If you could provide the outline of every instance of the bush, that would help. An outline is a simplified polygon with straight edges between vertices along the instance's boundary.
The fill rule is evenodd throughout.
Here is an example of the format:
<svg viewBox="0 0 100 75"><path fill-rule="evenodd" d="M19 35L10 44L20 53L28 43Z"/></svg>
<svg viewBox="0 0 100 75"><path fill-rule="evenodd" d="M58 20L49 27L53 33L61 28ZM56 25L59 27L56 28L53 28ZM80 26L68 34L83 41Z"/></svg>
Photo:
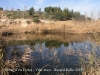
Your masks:
<svg viewBox="0 0 100 75"><path fill-rule="evenodd" d="M59 20L61 20L62 22L63 18L62 12L56 12L54 16L54 19Z"/></svg>
<svg viewBox="0 0 100 75"><path fill-rule="evenodd" d="M29 24L30 24L30 21L27 20L26 23Z"/></svg>
<svg viewBox="0 0 100 75"><path fill-rule="evenodd" d="M9 19L12 18L13 15L11 14L7 14L7 16Z"/></svg>
<svg viewBox="0 0 100 75"><path fill-rule="evenodd" d="M35 18L34 17L33 22L38 23L42 22L37 18Z"/></svg>

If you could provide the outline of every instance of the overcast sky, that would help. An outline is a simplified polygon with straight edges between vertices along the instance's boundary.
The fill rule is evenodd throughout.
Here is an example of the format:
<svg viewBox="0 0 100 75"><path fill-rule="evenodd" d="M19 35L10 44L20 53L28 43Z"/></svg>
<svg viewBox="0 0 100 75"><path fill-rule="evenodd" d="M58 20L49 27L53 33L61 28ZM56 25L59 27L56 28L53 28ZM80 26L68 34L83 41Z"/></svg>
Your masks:
<svg viewBox="0 0 100 75"><path fill-rule="evenodd" d="M62 8L63 9L66 7L70 9L73 9L74 11L78 11L82 13L82 14L86 13L88 16L92 10L93 11L99 12L100 10L100 0L0 0L0 7L3 7L5 9L9 8L8 9L14 8L16 11L16 9L20 9L23 10L25 5L26 7L27 5L27 9L28 9L33 6L37 11L39 8L42 8L42 11L44 7L51 6L57 6Z"/></svg>

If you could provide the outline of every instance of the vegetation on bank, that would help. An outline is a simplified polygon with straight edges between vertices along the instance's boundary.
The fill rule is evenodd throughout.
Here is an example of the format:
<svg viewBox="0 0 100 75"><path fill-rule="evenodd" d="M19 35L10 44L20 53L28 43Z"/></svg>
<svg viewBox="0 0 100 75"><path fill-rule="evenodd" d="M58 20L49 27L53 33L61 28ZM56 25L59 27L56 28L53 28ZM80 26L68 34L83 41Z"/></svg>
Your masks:
<svg viewBox="0 0 100 75"><path fill-rule="evenodd" d="M40 9L37 10L39 11L36 11L34 7L31 7L31 8L27 10L25 6L24 9L25 10L19 10L21 9L14 10L14 8L13 8L10 10L7 9L5 10L2 9L4 8L0 7L0 11L4 10L2 11L4 11L4 13L8 19L19 19L21 18L25 19L36 18L42 19L57 20L61 20L62 21L74 19L77 20L83 20L83 21L87 18L89 21L91 18L84 16L86 15L81 15L80 12L76 11L72 10L74 9L70 10L67 8L63 9L63 11L60 7L56 7L48 6L50 7L45 7L43 12L40 7Z"/></svg>
<svg viewBox="0 0 100 75"><path fill-rule="evenodd" d="M15 10L14 9L13 7L11 10L6 10L8 9L4 10L1 6L0 11L2 15L3 13L3 16L1 15L1 21L5 14L6 18L6 20L1 22L0 23L0 33L3 35L8 35L12 33L43 33L41 34L45 33L48 34L48 33L52 34L51 33L57 34L58 33L92 33L96 30L98 32L100 32L99 25L100 24L99 20L97 21L92 20L91 18L86 16L87 15L81 15L80 12L74 11L73 9L71 10L67 9L69 8L61 9L60 7L56 7L48 6L50 7L45 7L43 12L41 8L36 11L34 7L32 7L28 9L27 10L25 6L23 11L19 9ZM21 22L25 21L24 22L24 23ZM26 24L25 22L26 20ZM16 21L17 20L19 21ZM5 22L7 23L4 23Z"/></svg>
<svg viewBox="0 0 100 75"><path fill-rule="evenodd" d="M63 10L59 7L54 7L48 6L50 7L45 7L43 12L41 8L36 11L33 6L29 9L26 9L26 6L23 11L19 9L15 10L13 8L10 10L6 10L8 9L4 10L1 6L0 11L2 13L0 13L6 16L6 20L1 22L0 23L0 34L4 36L9 36L10 34L12 35L14 33L35 33L48 34L48 33L50 34L55 33L53 34L62 33L92 33L96 30L98 32L100 32L100 25L99 27L100 21L98 20L99 21L95 21L85 15L81 15L80 12L77 12L73 10L69 10L68 8L63 9ZM0 21L3 19L2 15L1 15L1 19Z"/></svg>

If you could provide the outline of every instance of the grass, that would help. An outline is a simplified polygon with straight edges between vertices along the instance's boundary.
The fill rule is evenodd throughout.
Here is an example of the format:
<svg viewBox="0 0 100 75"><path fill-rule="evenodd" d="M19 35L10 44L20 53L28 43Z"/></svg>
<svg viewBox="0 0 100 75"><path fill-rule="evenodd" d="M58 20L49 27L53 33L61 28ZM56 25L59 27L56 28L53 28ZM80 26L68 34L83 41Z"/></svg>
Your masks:
<svg viewBox="0 0 100 75"><path fill-rule="evenodd" d="M28 32L33 33L31 32L38 33L56 33L54 34L61 33L65 33L63 32L68 33L92 33L96 30L98 32L100 32L100 24L99 26L100 22L99 20L96 22L95 23L90 21L86 22L81 21L83 22L78 21L70 20L68 21L49 21L48 23L42 22L38 23L34 23L19 25L13 25L5 26L1 26L0 33L7 32L9 31L15 33L23 33Z"/></svg>
<svg viewBox="0 0 100 75"><path fill-rule="evenodd" d="M89 54L85 57L89 60L87 62L84 58L80 58L81 67L85 70L82 72L82 75L100 75L100 56L98 55L97 57L96 51L95 51L97 46L98 46L99 43L99 47L100 46L99 42L100 44L100 41L98 37L99 35L96 33L94 33L95 43L96 41L95 45L92 41L91 43L92 47L92 52L91 53L87 53Z"/></svg>
<svg viewBox="0 0 100 75"><path fill-rule="evenodd" d="M5 66L3 58L4 56L4 52L2 48L0 48L0 75L8 75L8 72L5 71Z"/></svg>
<svg viewBox="0 0 100 75"><path fill-rule="evenodd" d="M1 48L0 50L0 59L1 61L3 57L3 53Z"/></svg>

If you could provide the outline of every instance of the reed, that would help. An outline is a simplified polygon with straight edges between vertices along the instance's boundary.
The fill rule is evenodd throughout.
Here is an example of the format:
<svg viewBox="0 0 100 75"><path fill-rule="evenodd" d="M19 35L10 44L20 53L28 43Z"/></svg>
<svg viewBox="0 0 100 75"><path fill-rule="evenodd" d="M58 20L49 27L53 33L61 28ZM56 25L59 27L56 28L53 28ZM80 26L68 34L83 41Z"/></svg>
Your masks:
<svg viewBox="0 0 100 75"><path fill-rule="evenodd" d="M98 44L100 45L99 42L100 44L100 40L98 40L99 38L98 39L98 35L99 34L95 33L93 34L96 42L97 43L91 42L92 48L91 52L88 53L87 56L84 57L88 59L88 60L83 59L85 58L80 58L81 68L82 66L83 70L82 75L99 75L100 73L100 56L98 55L97 55L96 51Z"/></svg>
<svg viewBox="0 0 100 75"><path fill-rule="evenodd" d="M24 25L16 25L2 26L0 29L0 33L7 32L8 32L12 33L10 32L15 33L43 33L41 34L48 33L56 33L54 34L61 33L93 33L96 29L98 33L99 31L100 33L100 24L99 26L100 22L99 20L95 23L94 23L91 21L84 22L82 21L83 22L77 21L72 20L70 21L51 21L48 23L44 23L46 22L42 23L44 22L36 23L26 24L28 25L24 24L26 25L22 24Z"/></svg>

